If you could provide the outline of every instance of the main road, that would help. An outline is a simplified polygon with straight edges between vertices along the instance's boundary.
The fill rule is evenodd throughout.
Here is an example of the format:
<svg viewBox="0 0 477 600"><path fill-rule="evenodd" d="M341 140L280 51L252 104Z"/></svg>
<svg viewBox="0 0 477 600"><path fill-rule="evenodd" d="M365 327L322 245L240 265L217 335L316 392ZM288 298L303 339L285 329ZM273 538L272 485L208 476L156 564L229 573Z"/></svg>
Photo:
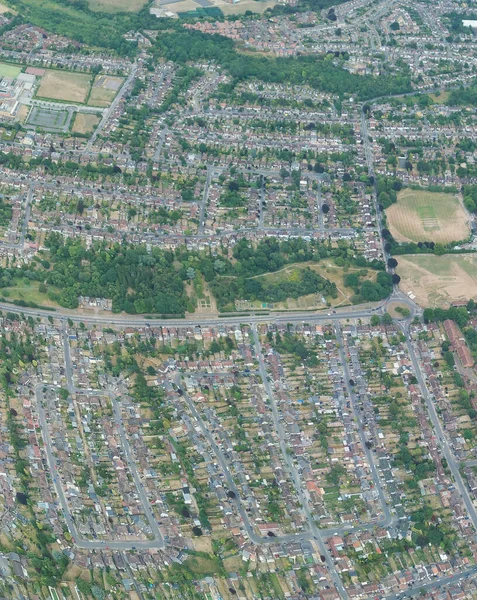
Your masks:
<svg viewBox="0 0 477 600"><path fill-rule="evenodd" d="M423 375L420 363L417 357L412 340L409 337L407 328L403 326L403 332L407 340L407 347L422 396L425 401L428 413L435 432L436 432L438 444L443 455L446 459L457 488L462 498L469 516L473 524L475 532L477 532L477 514L476 509L470 497L466 486L459 471L460 462L456 460L452 451L450 448L440 420Z"/></svg>

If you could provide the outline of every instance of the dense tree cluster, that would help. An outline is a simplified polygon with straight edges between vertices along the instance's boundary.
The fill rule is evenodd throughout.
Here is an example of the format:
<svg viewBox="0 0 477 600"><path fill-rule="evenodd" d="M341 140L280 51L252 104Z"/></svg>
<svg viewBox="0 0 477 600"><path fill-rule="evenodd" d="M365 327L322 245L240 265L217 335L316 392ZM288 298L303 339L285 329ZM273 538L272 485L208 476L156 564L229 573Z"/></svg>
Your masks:
<svg viewBox="0 0 477 600"><path fill-rule="evenodd" d="M318 293L325 297L337 298L337 289L335 284L322 277L309 268L298 270L296 277L292 280L284 280L276 282L270 282L265 279L250 278L246 279L241 277L230 281L225 278L217 279L210 285L220 307L232 304L234 300L238 298L250 300L258 300L264 302L279 302L284 301L288 298L296 298L309 294Z"/></svg>
<svg viewBox="0 0 477 600"><path fill-rule="evenodd" d="M390 177L381 176L377 178L376 184L379 204L385 209L397 202L397 192L402 189L402 183L399 179Z"/></svg>
<svg viewBox="0 0 477 600"><path fill-rule="evenodd" d="M186 311L187 300L182 279L174 267L172 254L158 249L147 250L145 246L120 246L118 243L107 249L104 245L94 245L89 251L77 240L65 240L59 235L51 234L46 242L51 254L54 269L46 275L47 282L61 290L57 299L61 305L71 308L77 307L79 295L111 298L114 312L180 314Z"/></svg>
<svg viewBox="0 0 477 600"><path fill-rule="evenodd" d="M452 90L446 103L452 106L477 106L477 84L474 79L474 82L469 86L464 88L463 86L456 90Z"/></svg>
<svg viewBox="0 0 477 600"><path fill-rule="evenodd" d="M112 299L112 307L115 312L125 311L132 314L147 313L170 315L180 315L195 309L186 290L186 283L198 282L199 288L205 281L216 298L219 308L233 310L235 299L247 299L268 302L277 302L314 293L329 298L337 297L336 286L310 268L292 268L290 272L276 278L256 277L277 271L288 265L308 262L317 262L325 258L333 258L336 265L347 268L351 266L379 270L376 281L366 281L359 285L357 301L380 299L390 293L390 276L384 272L385 263L375 260L369 263L344 241L334 247L330 242L306 241L300 238L284 241L268 238L255 245L244 239L235 245L232 262L226 249L221 253L191 251L183 247L173 252L139 245L94 243L88 250L79 240L65 239L59 234L53 233L46 238L45 245L49 252L48 259L37 256L29 267L0 269L0 288L10 287L18 275L40 283L41 292L48 293L50 299L68 308L77 308L79 295Z"/></svg>
<svg viewBox="0 0 477 600"><path fill-rule="evenodd" d="M159 51L166 59L183 64L189 61L214 61L224 67L236 81L254 78L267 82L297 85L307 84L314 88L340 95L353 95L362 99L407 92L411 90L410 77L406 74L383 75L377 78L352 74L338 65L334 64L333 55L268 58L258 56L242 55L236 51L232 40L216 34L212 35L193 30L177 28L175 31L165 32L158 36L156 44Z"/></svg>
<svg viewBox="0 0 477 600"><path fill-rule="evenodd" d="M464 200L464 204L470 212L477 213L477 185L465 185L462 189Z"/></svg>
<svg viewBox="0 0 477 600"><path fill-rule="evenodd" d="M352 272L345 276L344 282L345 286L353 288L354 294L352 298L354 303L371 302L382 300L389 296L392 291L392 279L390 274L384 271L378 272L374 282L368 279L363 280L362 278L367 275L367 270Z"/></svg>
<svg viewBox="0 0 477 600"><path fill-rule="evenodd" d="M464 327L468 323L469 317L467 309L462 307L451 307L447 309L437 308L434 309L430 308L426 308L423 312L424 323L435 322L441 322L448 319L454 320L460 327Z"/></svg>

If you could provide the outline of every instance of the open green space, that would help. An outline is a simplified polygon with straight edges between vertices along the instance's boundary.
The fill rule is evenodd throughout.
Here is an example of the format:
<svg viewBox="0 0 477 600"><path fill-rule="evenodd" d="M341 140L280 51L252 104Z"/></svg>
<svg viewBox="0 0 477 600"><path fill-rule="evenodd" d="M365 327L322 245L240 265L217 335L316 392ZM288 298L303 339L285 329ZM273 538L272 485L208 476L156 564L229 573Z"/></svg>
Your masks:
<svg viewBox="0 0 477 600"><path fill-rule="evenodd" d="M15 65L2 62L0 62L0 77L16 78L22 71L22 67L20 66Z"/></svg>
<svg viewBox="0 0 477 600"><path fill-rule="evenodd" d="M39 289L40 283L37 281L32 281L26 278L19 277L12 280L12 285L5 288L0 288L0 295L9 301L19 300L28 303L32 303L44 306L54 306L55 304L48 298L48 291L58 292L58 290L52 286L48 286L47 291L42 293Z"/></svg>
<svg viewBox="0 0 477 600"><path fill-rule="evenodd" d="M138 12L147 2L147 0L88 0L88 6L92 11L108 13L133 12Z"/></svg>
<svg viewBox="0 0 477 600"><path fill-rule="evenodd" d="M399 192L397 202L388 207L386 211L389 228L395 240L399 242L419 242L430 241L443 244L466 239L470 232L467 213L457 195L423 190L406 189Z"/></svg>

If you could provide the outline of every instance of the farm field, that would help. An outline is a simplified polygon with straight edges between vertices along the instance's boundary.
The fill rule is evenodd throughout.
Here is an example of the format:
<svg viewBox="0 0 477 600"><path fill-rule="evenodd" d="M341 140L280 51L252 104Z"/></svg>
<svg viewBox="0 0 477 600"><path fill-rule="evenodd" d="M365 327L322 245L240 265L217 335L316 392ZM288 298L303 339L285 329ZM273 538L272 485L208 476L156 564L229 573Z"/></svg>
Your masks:
<svg viewBox="0 0 477 600"><path fill-rule="evenodd" d="M103 107L109 106L119 90L125 78L112 76L98 75L94 81L88 101L88 105Z"/></svg>
<svg viewBox="0 0 477 600"><path fill-rule="evenodd" d="M16 78L22 71L22 67L20 66L0 62L0 77Z"/></svg>
<svg viewBox="0 0 477 600"><path fill-rule="evenodd" d="M399 256L397 271L401 278L400 288L406 293L410 292L415 295L414 300L423 307L448 307L452 301L467 300L477 297L477 256L470 254L437 256L430 254L414 255Z"/></svg>
<svg viewBox="0 0 477 600"><path fill-rule="evenodd" d="M85 103L91 84L91 75L82 73L78 73L63 71L56 71L48 70L42 80L36 96L40 98L59 100L70 102Z"/></svg>
<svg viewBox="0 0 477 600"><path fill-rule="evenodd" d="M76 114L72 130L73 133L79 133L84 134L91 133L100 120L99 117L93 114L77 113Z"/></svg>
<svg viewBox="0 0 477 600"><path fill-rule="evenodd" d="M109 13L130 12L137 12L146 4L147 0L88 0L88 6L92 11Z"/></svg>
<svg viewBox="0 0 477 600"><path fill-rule="evenodd" d="M406 189L399 193L397 203L390 206L386 211L389 229L397 242L405 242L433 241L444 244L465 239L469 234L470 230L466 212L457 197L451 194Z"/></svg>

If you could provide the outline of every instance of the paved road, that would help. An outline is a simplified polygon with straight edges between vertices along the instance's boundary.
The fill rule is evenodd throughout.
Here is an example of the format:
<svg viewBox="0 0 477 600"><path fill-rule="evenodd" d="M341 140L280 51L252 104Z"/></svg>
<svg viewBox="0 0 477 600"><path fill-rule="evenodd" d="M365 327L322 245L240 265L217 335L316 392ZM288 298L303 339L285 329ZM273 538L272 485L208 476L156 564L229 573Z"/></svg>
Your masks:
<svg viewBox="0 0 477 600"><path fill-rule="evenodd" d="M468 492L467 487L463 481L459 471L460 461L456 460L449 446L434 404L426 384L421 368L420 363L416 355L413 344L408 335L406 335L408 351L412 362L414 371L423 397L425 401L430 419L437 436L438 445L441 449L443 455L446 459L450 470L454 479L456 488L457 488L464 502L468 514L473 524L475 531L477 531L477 512ZM404 331L405 334L409 332Z"/></svg>
<svg viewBox="0 0 477 600"><path fill-rule="evenodd" d="M208 201L208 197L209 189L214 172L215 168L209 165L207 168L207 173L202 200L201 199L200 208L199 220L198 233L200 235L204 235L205 221L206 210Z"/></svg>
<svg viewBox="0 0 477 600"><path fill-rule="evenodd" d="M113 419L118 428L122 447L125 455L126 460L137 490L143 509L153 535L154 535L154 548L161 548L165 546L165 542L161 533L156 519L153 514L150 503L141 480L136 466L136 462L133 456L122 419L121 408L118 400L111 396L113 411Z"/></svg>
<svg viewBox="0 0 477 600"><path fill-rule="evenodd" d="M47 420L43 404L43 397L42 393L43 385L39 385L36 389L37 407L40 424L45 444L45 448L48 464L53 481L63 512L64 517L75 543L78 547L92 549L103 549L107 547L111 549L128 550L135 548L149 548L162 549L165 544L139 476L135 462L133 458L122 420L119 403L110 395L113 406L113 418L118 427L123 450L141 501L145 515L154 536L154 540L130 540L126 541L90 540L81 536L77 529L66 498L57 468L57 462L52 450L52 443ZM72 365L68 339L65 324L63 324L62 332L67 383L67 388L70 394L81 393L87 393L104 394L104 391L76 390L73 383L72 372Z"/></svg>
<svg viewBox="0 0 477 600"><path fill-rule="evenodd" d="M162 151L163 146L165 141L165 139L169 130L167 125L165 125L161 132L158 144L157 146L153 157L153 161L157 163L159 161Z"/></svg>
<svg viewBox="0 0 477 600"><path fill-rule="evenodd" d="M339 322L335 322L334 329L337 343L338 343L346 390L348 395L351 400L358 425L358 431L362 447L367 459L369 465L375 488L378 492L382 510L384 515L384 520L381 524L385 527L391 526L394 522L384 492L384 486L380 479L379 475L376 468L373 451L366 445L367 440L360 417L360 412L356 395L349 382L351 378L347 359L344 350L344 343Z"/></svg>
<svg viewBox="0 0 477 600"><path fill-rule="evenodd" d="M279 438L279 443L284 464L287 468L296 491L304 514L308 523L309 529L312 534L320 553L325 559L325 563L329 571L335 586L343 600L347 600L349 597L322 537L321 531L316 524L304 493L300 476L292 458L287 451L287 446L285 440L285 431L280 421L274 395L271 388L260 343L256 325L252 324L252 331L255 350L264 387L270 404L272 417L274 422L274 426Z"/></svg>
<svg viewBox="0 0 477 600"><path fill-rule="evenodd" d="M113 113L116 107L125 94L128 90L137 72L137 64L135 63L132 67L131 71L129 75L111 104L103 113L103 117L85 146L85 152L90 152L97 137L100 133Z"/></svg>
<svg viewBox="0 0 477 600"><path fill-rule="evenodd" d="M435 588L443 588L446 586L458 583L458 582L471 576L477 575L477 566L473 566L465 571L454 575L432 580L427 583L421 582L404 591L399 593L395 593L385 596L383 600L401 600L405 598L410 598L420 596L422 590L428 592Z"/></svg>
<svg viewBox="0 0 477 600"><path fill-rule="evenodd" d="M370 317L374 314L382 314L385 309L385 302L364 307L360 305L338 309L333 312L292 312L282 313L272 312L260 315L251 314L246 316L207 317L199 314L182 319L178 318L164 319L156 318L146 319L140 315L136 316L124 314L119 314L112 316L109 312L103 315L91 314L78 314L79 311L59 308L55 311L50 311L38 308L20 307L11 303L0 302L0 310L28 316L58 319L63 320L67 318L76 323L102 324L108 326L115 326L124 327L129 326L142 327L146 326L155 327L177 327L206 325L210 326L227 324L238 325L244 322L251 323L267 323L271 322L284 323L294 323L298 322L309 323L329 322L341 319L353 318L357 319Z"/></svg>
<svg viewBox="0 0 477 600"><path fill-rule="evenodd" d="M217 445L209 428L200 415L193 402L188 395L182 384L181 376L179 373L175 378L175 382L178 388L182 391L182 395L192 415L198 424L203 435L207 440L219 463L225 476L229 490L235 493L236 497L236 507L241 517L247 534L251 541L258 545L261 544L266 544L297 541L298 538L304 538L309 539L310 535L306 532L281 536L270 537L257 535L250 522L248 514L244 508L240 497L240 493L235 483L228 466L228 462L222 451Z"/></svg>
<svg viewBox="0 0 477 600"><path fill-rule="evenodd" d="M149 549L151 548L160 549L164 547L164 543L162 539L151 540L123 541L110 541L90 540L81 536L78 531L62 486L55 456L52 451L52 441L49 431L47 419L43 403L43 383L35 389L38 415L44 441L44 447L48 465L59 502L63 513L63 517L72 536L75 545L80 548L91 550L103 550L107 548L114 550Z"/></svg>

